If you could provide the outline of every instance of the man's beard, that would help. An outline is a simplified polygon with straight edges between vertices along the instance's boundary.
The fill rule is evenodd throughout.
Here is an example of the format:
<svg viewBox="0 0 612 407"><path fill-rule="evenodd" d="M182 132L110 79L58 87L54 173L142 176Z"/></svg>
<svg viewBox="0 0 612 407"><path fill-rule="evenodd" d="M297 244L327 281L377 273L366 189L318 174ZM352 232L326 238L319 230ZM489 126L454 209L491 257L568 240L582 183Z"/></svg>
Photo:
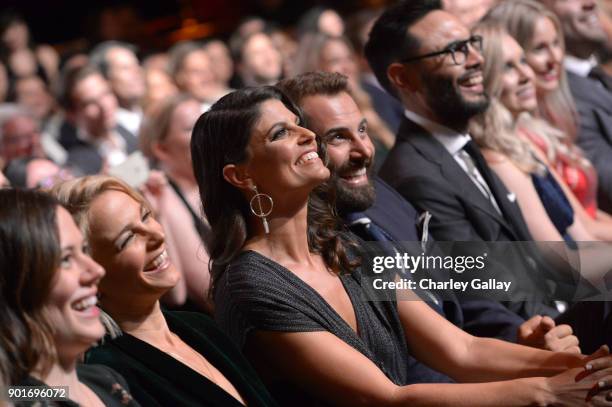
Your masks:
<svg viewBox="0 0 612 407"><path fill-rule="evenodd" d="M372 160L368 160L357 163L349 161L342 165L341 167L332 169L332 177L330 181L336 192L336 206L340 215L344 215L349 213L364 211L372 206L375 201L375 189L372 180L373 168L374 168ZM367 172L368 181L365 185L353 186L349 185L345 180L341 178L341 175L353 170L365 167Z"/></svg>
<svg viewBox="0 0 612 407"><path fill-rule="evenodd" d="M482 99L477 101L470 101L466 100L454 84L453 79L446 76L438 75L431 75L423 74L422 79L425 84L427 91L425 95L426 101L431 109L437 116L439 120L444 120L440 124L456 130L463 131L467 128L469 120L476 115L485 112L489 105L489 98L487 94L483 94ZM474 72L468 71L462 76L468 76Z"/></svg>

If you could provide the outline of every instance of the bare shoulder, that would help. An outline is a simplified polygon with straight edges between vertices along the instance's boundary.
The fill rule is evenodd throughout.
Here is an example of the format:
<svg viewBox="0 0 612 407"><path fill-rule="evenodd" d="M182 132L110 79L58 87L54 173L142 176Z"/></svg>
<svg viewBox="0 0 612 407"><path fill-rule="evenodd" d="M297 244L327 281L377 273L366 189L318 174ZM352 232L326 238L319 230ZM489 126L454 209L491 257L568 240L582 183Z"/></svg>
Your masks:
<svg viewBox="0 0 612 407"><path fill-rule="evenodd" d="M497 151L491 150L493 149L483 148L481 151L485 159L490 166L498 164L502 164L510 162L510 161L507 156Z"/></svg>

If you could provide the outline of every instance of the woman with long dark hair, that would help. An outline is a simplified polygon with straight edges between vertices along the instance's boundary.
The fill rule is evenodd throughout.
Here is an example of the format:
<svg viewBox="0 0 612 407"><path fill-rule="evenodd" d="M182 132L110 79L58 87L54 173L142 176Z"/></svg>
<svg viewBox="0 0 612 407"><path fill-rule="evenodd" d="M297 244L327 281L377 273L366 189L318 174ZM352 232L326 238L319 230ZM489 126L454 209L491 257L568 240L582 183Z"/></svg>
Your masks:
<svg viewBox="0 0 612 407"><path fill-rule="evenodd" d="M455 406L557 404L564 405L586 405L587 392L591 389L602 404L612 404L591 380L611 372L605 369L583 379L577 375L584 372L588 357L563 353L552 353L490 339L473 337L450 324L413 295L411 301L397 301L393 291L388 301L364 301L365 287L359 260L359 247L349 236L337 231L332 206L316 196L326 196L325 183L330 174L324 163L324 153L318 145L316 135L302 127L299 111L282 92L272 87L243 88L222 98L197 120L191 142L192 158L205 213L212 229L209 251L212 260L211 273L216 317L221 326L238 343L271 384L274 393L282 405L418 405ZM416 384L407 378L409 369L405 357L410 350L417 359L459 381L478 384ZM310 194L317 188L322 188L317 195ZM609 358L596 363L611 363Z"/></svg>
<svg viewBox="0 0 612 407"><path fill-rule="evenodd" d="M98 284L105 271L89 257L83 237L68 212L49 196L38 192L13 189L0 189L0 310L0 374L6 386L68 386L68 392L63 395L81 406L114 406L137 405L133 400L122 377L105 366L92 365L86 366L78 363L82 354L105 334L100 320L96 294Z"/></svg>

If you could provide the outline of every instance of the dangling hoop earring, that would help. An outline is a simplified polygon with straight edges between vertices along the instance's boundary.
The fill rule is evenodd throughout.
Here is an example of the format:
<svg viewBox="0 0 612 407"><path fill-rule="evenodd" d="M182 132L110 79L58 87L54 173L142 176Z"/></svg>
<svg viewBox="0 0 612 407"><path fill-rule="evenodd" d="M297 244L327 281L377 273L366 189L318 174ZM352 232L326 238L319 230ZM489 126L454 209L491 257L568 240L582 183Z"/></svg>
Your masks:
<svg viewBox="0 0 612 407"><path fill-rule="evenodd" d="M273 200L271 196L264 193L259 193L256 186L252 186L255 194L251 199L249 203L250 209L253 214L261 219L263 224L265 233L268 234L270 233L269 226L267 219L267 215L268 217L272 211L273 207ZM264 210L262 204L262 198L269 200L269 210ZM257 211L254 207L255 200L257 203L258 208Z"/></svg>

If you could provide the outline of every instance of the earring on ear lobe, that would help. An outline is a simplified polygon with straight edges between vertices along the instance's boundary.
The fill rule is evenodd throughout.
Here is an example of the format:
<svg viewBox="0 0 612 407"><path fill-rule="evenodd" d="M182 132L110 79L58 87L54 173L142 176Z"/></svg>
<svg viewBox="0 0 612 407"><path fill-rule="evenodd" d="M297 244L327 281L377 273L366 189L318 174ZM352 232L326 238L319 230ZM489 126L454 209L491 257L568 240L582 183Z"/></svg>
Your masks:
<svg viewBox="0 0 612 407"><path fill-rule="evenodd" d="M267 216L269 216L272 211L273 207L273 200L271 196L264 193L259 193L255 184L252 189L254 190L255 194L251 199L249 203L250 209L253 214L261 219L263 224L265 233L269 235L269 225L267 220ZM266 210L262 204L262 199L269 201L269 206ZM253 207L255 202L257 204L257 208Z"/></svg>

